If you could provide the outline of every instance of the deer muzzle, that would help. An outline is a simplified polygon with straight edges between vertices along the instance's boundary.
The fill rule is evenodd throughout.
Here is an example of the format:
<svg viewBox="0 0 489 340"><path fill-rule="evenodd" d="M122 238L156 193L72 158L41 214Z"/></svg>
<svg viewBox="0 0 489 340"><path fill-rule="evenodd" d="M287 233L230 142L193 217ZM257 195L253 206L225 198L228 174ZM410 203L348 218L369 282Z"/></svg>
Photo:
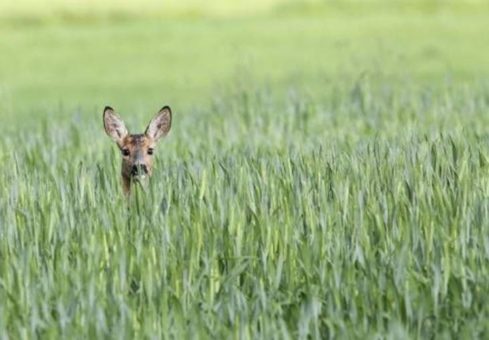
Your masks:
<svg viewBox="0 0 489 340"><path fill-rule="evenodd" d="M135 164L131 167L131 171L130 173L133 178L137 179L142 178L140 179L144 179L148 173L148 169L146 165L141 163L137 164Z"/></svg>

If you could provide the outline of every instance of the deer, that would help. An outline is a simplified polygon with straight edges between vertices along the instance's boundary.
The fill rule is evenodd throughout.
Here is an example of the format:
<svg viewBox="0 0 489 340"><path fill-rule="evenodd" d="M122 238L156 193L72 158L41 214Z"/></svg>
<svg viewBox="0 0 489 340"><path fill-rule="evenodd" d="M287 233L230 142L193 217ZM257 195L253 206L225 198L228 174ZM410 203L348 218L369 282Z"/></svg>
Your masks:
<svg viewBox="0 0 489 340"><path fill-rule="evenodd" d="M166 136L170 130L172 118L172 112L169 106L164 106L149 123L144 133L140 134L130 134L120 116L116 113L112 107L106 106L103 112L103 118L104 128L107 134L116 144L120 150L122 155L122 161L121 172L123 192L126 197L130 196L132 184L137 182L141 184L152 175L153 161L153 157L156 144L161 138Z"/></svg>

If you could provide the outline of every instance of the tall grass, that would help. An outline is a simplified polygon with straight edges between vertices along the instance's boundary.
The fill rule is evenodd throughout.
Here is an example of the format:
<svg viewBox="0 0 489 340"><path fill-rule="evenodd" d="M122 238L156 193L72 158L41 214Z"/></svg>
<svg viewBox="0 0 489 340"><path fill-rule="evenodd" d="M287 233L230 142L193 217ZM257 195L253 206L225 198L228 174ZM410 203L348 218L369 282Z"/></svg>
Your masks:
<svg viewBox="0 0 489 340"><path fill-rule="evenodd" d="M156 171L147 192L137 190L128 204L122 196L119 180L119 155L102 130L100 115L82 111L82 118L47 121L38 126L0 138L2 169L0 175L0 333L5 338L299 338L427 338L431 337L474 338L488 335L489 227L487 134L489 102L483 84L464 88L446 87L438 91L400 89L361 82L352 88L340 88L314 101L295 91L278 100L262 89L243 87L216 97L212 104L185 114L175 111L173 131L157 150Z"/></svg>

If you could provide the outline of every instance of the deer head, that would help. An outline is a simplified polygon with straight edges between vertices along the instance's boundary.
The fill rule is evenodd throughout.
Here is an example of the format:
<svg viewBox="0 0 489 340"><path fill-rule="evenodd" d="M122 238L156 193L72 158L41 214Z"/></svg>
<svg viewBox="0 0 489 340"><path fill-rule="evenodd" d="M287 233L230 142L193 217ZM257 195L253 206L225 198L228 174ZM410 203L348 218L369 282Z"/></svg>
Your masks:
<svg viewBox="0 0 489 340"><path fill-rule="evenodd" d="M112 108L107 106L104 110L103 115L104 128L107 134L115 141L121 152L122 156L122 166L121 173L124 193L129 196L132 182L140 182L151 176L154 150L157 142L160 138L166 136L171 127L171 109L167 106L163 107L151 121L143 134L130 134L126 128L122 119L116 114Z"/></svg>

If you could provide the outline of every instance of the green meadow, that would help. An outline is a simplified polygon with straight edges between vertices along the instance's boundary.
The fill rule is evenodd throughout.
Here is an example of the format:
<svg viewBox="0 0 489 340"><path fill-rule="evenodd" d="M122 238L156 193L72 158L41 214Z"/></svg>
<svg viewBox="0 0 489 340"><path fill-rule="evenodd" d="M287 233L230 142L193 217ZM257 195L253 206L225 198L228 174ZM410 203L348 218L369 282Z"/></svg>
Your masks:
<svg viewBox="0 0 489 340"><path fill-rule="evenodd" d="M0 339L147 339L424 339L428 338L481 339L489 337L489 8L483 1L260 1L169 2L164 7L157 0L81 2L19 0L0 4L0 290ZM103 130L102 110L109 104L123 117L130 131L138 134L163 105L173 107L172 130L155 148L155 171L147 188L137 187L128 200L121 192L120 152Z"/></svg>

